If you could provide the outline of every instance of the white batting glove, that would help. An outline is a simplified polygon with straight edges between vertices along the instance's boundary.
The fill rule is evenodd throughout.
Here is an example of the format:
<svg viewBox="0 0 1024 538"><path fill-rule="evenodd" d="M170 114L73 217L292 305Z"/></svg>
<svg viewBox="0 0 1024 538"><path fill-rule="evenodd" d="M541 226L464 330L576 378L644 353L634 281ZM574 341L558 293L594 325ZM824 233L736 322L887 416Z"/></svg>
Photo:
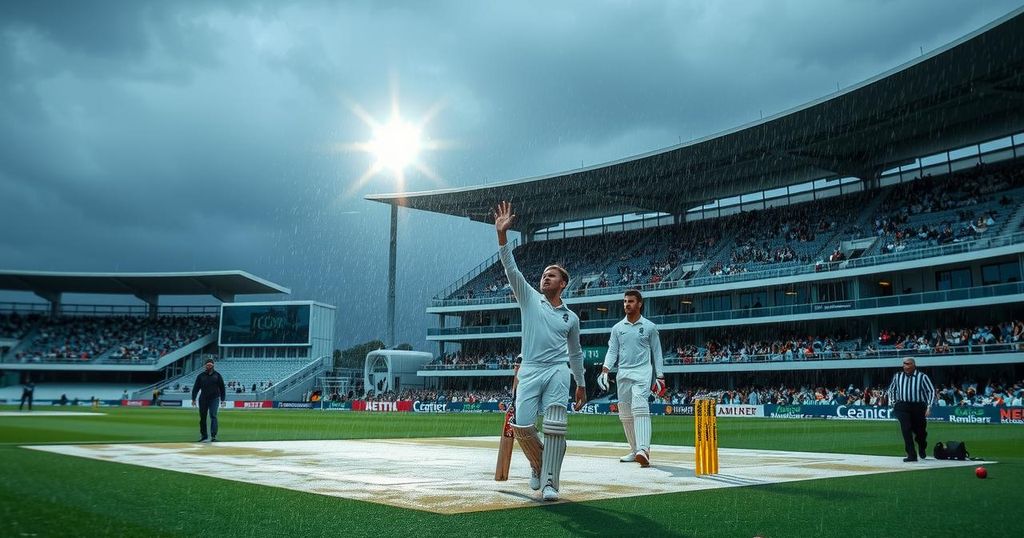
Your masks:
<svg viewBox="0 0 1024 538"><path fill-rule="evenodd" d="M609 388L609 377L608 372L602 372L597 379L597 384L603 391L607 391Z"/></svg>
<svg viewBox="0 0 1024 538"><path fill-rule="evenodd" d="M660 397L666 392L667 386L664 378L656 378L656 379L652 387L652 392L656 395Z"/></svg>

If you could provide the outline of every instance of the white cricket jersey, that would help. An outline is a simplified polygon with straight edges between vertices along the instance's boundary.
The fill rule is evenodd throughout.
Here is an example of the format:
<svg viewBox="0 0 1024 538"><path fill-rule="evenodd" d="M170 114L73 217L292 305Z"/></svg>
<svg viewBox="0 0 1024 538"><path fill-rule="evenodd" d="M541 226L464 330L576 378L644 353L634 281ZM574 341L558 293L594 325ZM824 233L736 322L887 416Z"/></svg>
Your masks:
<svg viewBox="0 0 1024 538"><path fill-rule="evenodd" d="M504 267L511 288L520 307L522 322L522 337L521 350L523 357L523 365L538 364L538 365L568 363L578 386L585 386L582 349L580 343L579 317L563 303L558 307L554 307L543 295L528 284L516 264L510 244L506 243L499 248L499 257Z"/></svg>
<svg viewBox="0 0 1024 538"><path fill-rule="evenodd" d="M650 368L653 360L655 374L659 376L663 375L663 356L657 326L649 320L641 316L635 323L631 323L625 318L612 327L609 343L608 350L603 366L610 370L617 367L621 377L625 371ZM646 370L648 377L651 370Z"/></svg>

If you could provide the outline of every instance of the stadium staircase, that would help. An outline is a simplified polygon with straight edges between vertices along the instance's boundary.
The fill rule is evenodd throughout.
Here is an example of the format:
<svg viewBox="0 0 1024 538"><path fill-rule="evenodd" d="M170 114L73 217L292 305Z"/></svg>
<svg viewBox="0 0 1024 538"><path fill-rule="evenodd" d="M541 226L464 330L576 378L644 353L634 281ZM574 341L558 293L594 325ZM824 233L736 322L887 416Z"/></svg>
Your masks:
<svg viewBox="0 0 1024 538"><path fill-rule="evenodd" d="M719 242L717 250L710 254L705 264L693 277L704 277L711 276L710 269L720 262L723 267L727 265L736 247L735 242L737 237L741 231L741 226L731 225L723 232L722 237Z"/></svg>
<svg viewBox="0 0 1024 538"><path fill-rule="evenodd" d="M874 237L873 221L876 215L894 191L894 189L883 189L880 196L869 197L869 202L860 213L858 218L852 225L845 227L840 227L839 231L812 256L812 261L819 260L827 260L832 253L830 249L832 245L838 244L844 240L854 240L862 238L854 236L853 230L863 230L862 234ZM873 250L879 241L879 237L875 237L871 245L865 248L863 254Z"/></svg>
<svg viewBox="0 0 1024 538"><path fill-rule="evenodd" d="M271 396L294 392L308 380L310 387L317 376L323 373L325 359L321 358L310 361L306 359L222 359L216 362L216 370L220 372L226 383L235 382L246 389L244 393L236 393L231 388L227 389L228 400L242 400L267 399ZM132 398L148 399L154 390L161 390L164 399L190 399L190 392L196 377L205 369L201 366L180 375L136 391ZM250 391L253 384L260 384L267 381L274 383L269 389ZM174 390L175 385L180 385L185 390Z"/></svg>
<svg viewBox="0 0 1024 538"><path fill-rule="evenodd" d="M276 383L268 389L257 393L258 399L263 400L294 401L302 400L305 393L315 387L320 379L333 367L333 359L329 355L313 361L301 369Z"/></svg>
<svg viewBox="0 0 1024 538"><path fill-rule="evenodd" d="M1016 201L1016 209L1010 215L998 230L998 235L1013 233L1019 231L1024 223L1024 201L1024 196L1021 196L1019 192L1017 192Z"/></svg>
<svg viewBox="0 0 1024 538"><path fill-rule="evenodd" d="M33 327L19 340L17 344L10 349L2 358L2 362L16 362L17 353L24 351L30 347L35 338L38 335L39 327Z"/></svg>
<svg viewBox="0 0 1024 538"><path fill-rule="evenodd" d="M628 253L645 250L649 244L660 239L660 235L652 234L646 234L623 246L616 246L613 251L605 250L596 245L583 258L588 259L593 259L598 261L576 269L580 276L574 276L566 292L576 291L584 283L590 284L602 275L606 277L611 287L620 286L618 282L621 277L619 273L619 268L624 265L628 265L633 271L649 269L653 255L643 254L635 258L631 256L628 260L615 259L610 261L604 260L617 254ZM667 249L662 248L657 251L666 253ZM599 255L603 249L605 256ZM633 283L630 285L638 285L644 283Z"/></svg>
<svg viewBox="0 0 1024 538"><path fill-rule="evenodd" d="M145 359L136 361L122 360L112 358L113 353L117 351L121 344L116 345L99 356L95 360L96 363L110 364L146 364L153 363L159 368L161 368L201 350L206 346L216 341L216 333L210 333L191 342L160 357L156 360Z"/></svg>
<svg viewBox="0 0 1024 538"><path fill-rule="evenodd" d="M499 260L499 256L496 251L495 253L472 269L443 290L434 296L435 299L448 299L455 298L459 295L473 289L475 293L484 291L483 283L475 281L481 276L497 264L500 265ZM511 243L513 250L518 247L520 243L518 239L514 239Z"/></svg>

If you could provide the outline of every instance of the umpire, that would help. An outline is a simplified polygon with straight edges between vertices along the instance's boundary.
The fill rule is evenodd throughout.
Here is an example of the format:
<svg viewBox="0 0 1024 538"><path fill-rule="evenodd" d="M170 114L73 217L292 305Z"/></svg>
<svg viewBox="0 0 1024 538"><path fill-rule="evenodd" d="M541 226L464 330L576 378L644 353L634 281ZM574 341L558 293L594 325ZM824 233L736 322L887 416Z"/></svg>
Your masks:
<svg viewBox="0 0 1024 538"><path fill-rule="evenodd" d="M917 462L919 453L921 460L926 458L927 440L926 421L936 397L934 386L926 374L917 370L915 359L907 357L903 359L901 372L896 373L888 389L889 401L894 405L894 413L899 422L905 445L906 457L903 462ZM914 446L915 436L917 444L917 453Z"/></svg>
<svg viewBox="0 0 1024 538"><path fill-rule="evenodd" d="M220 373L214 370L214 359L208 359L204 366L205 370L197 376L192 392L192 406L196 406L197 393L199 397L200 429L201 437L198 442L216 441L218 426L217 411L226 399L226 389L224 381ZM211 419L210 429L211 437L207 437L207 413Z"/></svg>

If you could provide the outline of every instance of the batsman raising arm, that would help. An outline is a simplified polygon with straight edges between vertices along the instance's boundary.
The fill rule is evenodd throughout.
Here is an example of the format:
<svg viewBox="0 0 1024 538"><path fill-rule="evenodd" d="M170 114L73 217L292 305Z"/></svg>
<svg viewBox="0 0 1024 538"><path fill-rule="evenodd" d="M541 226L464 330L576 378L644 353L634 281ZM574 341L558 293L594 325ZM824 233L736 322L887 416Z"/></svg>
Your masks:
<svg viewBox="0 0 1024 538"><path fill-rule="evenodd" d="M515 435L532 467L530 486L535 490L543 488L542 497L545 501L558 500L560 471L566 448L567 413L570 385L570 370L577 383L575 396L576 410L586 402L582 349L580 343L579 318L562 301L561 295L570 280L566 269L556 265L546 266L540 281L540 293L529 285L517 266L506 235L515 218L510 202L504 201L497 206L495 217L500 259L521 312L523 360L519 370L516 397ZM540 440L535 422L542 411L544 442Z"/></svg>
<svg viewBox="0 0 1024 538"><path fill-rule="evenodd" d="M643 467L648 467L650 462L651 421L648 398L652 390L661 396L666 388L664 379L662 350L656 325L641 315L643 299L638 290L627 290L624 295L623 303L625 317L612 328L608 350L601 373L598 378L598 385L603 390L609 390L608 374L611 368L618 367L617 388L619 414L631 452L619 459L623 462L637 462ZM653 387L651 386L652 362L656 377Z"/></svg>

